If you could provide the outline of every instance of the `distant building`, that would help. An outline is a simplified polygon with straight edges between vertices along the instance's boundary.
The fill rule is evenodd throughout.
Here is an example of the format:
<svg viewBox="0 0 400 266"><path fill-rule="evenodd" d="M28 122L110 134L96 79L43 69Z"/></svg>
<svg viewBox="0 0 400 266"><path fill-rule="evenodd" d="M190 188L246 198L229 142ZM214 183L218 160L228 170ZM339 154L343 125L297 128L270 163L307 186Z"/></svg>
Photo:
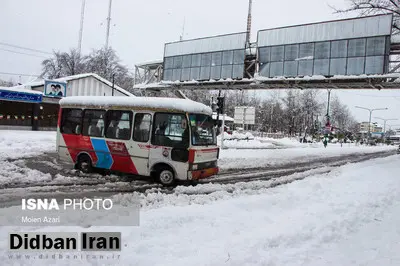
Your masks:
<svg viewBox="0 0 400 266"><path fill-rule="evenodd" d="M374 131L372 132L377 133L383 133L383 127L379 126L375 126L374 129Z"/></svg>
<svg viewBox="0 0 400 266"><path fill-rule="evenodd" d="M62 97L77 96L123 96L134 97L134 95L105 79L93 73L86 73L57 79L45 82L45 80L12 87L0 87L0 129L43 130L54 130L57 126L59 106L58 102Z"/></svg>
<svg viewBox="0 0 400 266"><path fill-rule="evenodd" d="M374 129L375 129L375 125L371 123L370 125L369 122L362 122L360 123L359 124L359 133L365 134L369 132L375 132ZM367 128L369 127L370 129Z"/></svg>

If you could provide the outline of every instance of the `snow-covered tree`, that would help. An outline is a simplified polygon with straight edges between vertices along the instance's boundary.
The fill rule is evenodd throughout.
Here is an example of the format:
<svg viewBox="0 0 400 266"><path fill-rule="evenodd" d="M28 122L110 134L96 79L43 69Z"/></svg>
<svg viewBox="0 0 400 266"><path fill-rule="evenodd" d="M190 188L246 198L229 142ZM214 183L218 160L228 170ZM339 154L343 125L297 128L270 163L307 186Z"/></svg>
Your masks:
<svg viewBox="0 0 400 266"><path fill-rule="evenodd" d="M86 72L95 73L111 81L114 75L114 82L123 88L129 88L133 86L133 77L126 66L122 65L120 60L115 51L111 48L105 48L98 50L93 50L86 58Z"/></svg>
<svg viewBox="0 0 400 266"><path fill-rule="evenodd" d="M13 81L12 80L8 81L7 81L0 79L0 87L11 87L15 85Z"/></svg>
<svg viewBox="0 0 400 266"><path fill-rule="evenodd" d="M129 72L128 68L120 63L120 60L116 53L112 48L107 49L93 50L88 56L81 55L76 49L72 49L68 52L55 52L52 57L47 59L42 62L42 77L50 79L54 79L83 73L95 73L108 80L112 81L113 77L116 84L123 88L128 89L133 86L133 75Z"/></svg>

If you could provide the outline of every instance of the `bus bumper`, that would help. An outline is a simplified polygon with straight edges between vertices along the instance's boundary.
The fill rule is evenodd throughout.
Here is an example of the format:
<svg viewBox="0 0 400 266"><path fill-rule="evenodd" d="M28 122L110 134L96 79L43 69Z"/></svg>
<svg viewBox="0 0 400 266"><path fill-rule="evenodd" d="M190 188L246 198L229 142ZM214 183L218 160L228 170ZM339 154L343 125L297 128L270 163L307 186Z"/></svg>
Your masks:
<svg viewBox="0 0 400 266"><path fill-rule="evenodd" d="M188 171L188 180L197 180L207 178L212 176L218 174L219 170L218 166L213 168L209 168L195 171Z"/></svg>

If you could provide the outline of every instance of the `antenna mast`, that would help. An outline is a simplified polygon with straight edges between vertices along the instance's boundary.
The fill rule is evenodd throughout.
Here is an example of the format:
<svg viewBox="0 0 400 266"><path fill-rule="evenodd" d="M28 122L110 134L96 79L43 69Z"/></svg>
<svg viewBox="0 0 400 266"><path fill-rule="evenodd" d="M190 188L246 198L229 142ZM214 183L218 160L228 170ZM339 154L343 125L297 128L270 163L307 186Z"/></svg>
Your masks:
<svg viewBox="0 0 400 266"><path fill-rule="evenodd" d="M247 23L247 27L246 42L249 46L250 43L251 26L252 18L252 0L249 0L248 16Z"/></svg>
<svg viewBox="0 0 400 266"><path fill-rule="evenodd" d="M78 54L82 53L81 52L82 40L83 30L84 18L85 4L85 0L82 0L81 14L80 29L79 33L78 48Z"/></svg>
<svg viewBox="0 0 400 266"><path fill-rule="evenodd" d="M109 38L110 29L111 15L112 0L109 0L109 7L108 12L107 23L106 40L105 46L106 50L108 48Z"/></svg>
<svg viewBox="0 0 400 266"><path fill-rule="evenodd" d="M182 33L180 37L180 41L184 40L183 39L185 27L185 17L184 17L182 29Z"/></svg>

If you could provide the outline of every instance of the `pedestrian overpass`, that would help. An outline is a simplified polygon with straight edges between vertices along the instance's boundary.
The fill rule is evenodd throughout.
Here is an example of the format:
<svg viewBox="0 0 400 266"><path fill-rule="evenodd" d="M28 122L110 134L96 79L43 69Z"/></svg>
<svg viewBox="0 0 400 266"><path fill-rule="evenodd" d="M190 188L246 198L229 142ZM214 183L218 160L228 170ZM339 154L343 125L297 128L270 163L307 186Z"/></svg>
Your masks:
<svg viewBox="0 0 400 266"><path fill-rule="evenodd" d="M248 33L244 32L182 41L165 44L163 60L136 65L135 80L142 79L140 84L135 84L134 89L139 89L152 91L173 90L257 90L280 89L400 89L400 38L392 35L393 14L363 17L263 30L258 31L256 43L248 43ZM140 77L141 70L144 75Z"/></svg>

